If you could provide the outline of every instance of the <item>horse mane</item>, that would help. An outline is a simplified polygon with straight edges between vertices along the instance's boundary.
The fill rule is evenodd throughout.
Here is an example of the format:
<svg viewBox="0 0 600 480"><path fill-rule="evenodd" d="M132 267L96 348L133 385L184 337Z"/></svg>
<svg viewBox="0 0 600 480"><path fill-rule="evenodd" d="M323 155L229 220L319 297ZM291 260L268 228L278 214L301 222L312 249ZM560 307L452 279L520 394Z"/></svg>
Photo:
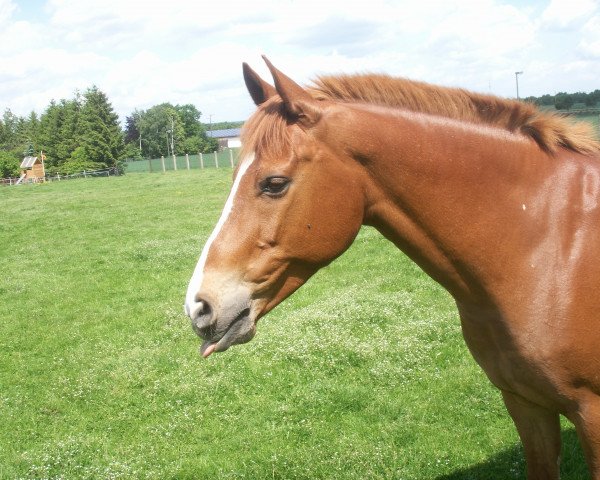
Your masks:
<svg viewBox="0 0 600 480"><path fill-rule="evenodd" d="M591 125L586 122L574 122L558 114L541 110L532 104L469 91L462 89L437 86L422 82L378 74L319 76L308 90L315 99L367 104L397 108L474 123L484 124L530 137L545 151L552 154L560 147L579 153L593 155L600 153L600 142L596 139ZM288 144L285 113L281 99L276 95L260 107L244 126L242 143L253 150L265 146L282 148Z"/></svg>

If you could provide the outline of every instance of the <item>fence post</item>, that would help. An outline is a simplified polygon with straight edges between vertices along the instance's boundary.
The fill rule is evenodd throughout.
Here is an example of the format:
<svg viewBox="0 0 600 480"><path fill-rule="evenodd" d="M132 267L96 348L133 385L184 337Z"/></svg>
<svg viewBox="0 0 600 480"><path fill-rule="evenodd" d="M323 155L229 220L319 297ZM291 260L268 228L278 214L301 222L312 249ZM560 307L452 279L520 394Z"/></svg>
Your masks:
<svg viewBox="0 0 600 480"><path fill-rule="evenodd" d="M186 164L187 170L190 170L190 167L189 156L186 152L185 158L186 156Z"/></svg>
<svg viewBox="0 0 600 480"><path fill-rule="evenodd" d="M203 155L200 151L199 153L200 161L200 165L201 169L204 169Z"/></svg>
<svg viewBox="0 0 600 480"><path fill-rule="evenodd" d="M151 174L153 170L152 169L152 162L150 158L148 158L149 171Z"/></svg>
<svg viewBox="0 0 600 480"><path fill-rule="evenodd" d="M214 151L214 155L216 168L219 168L218 159L217 151Z"/></svg>
<svg viewBox="0 0 600 480"><path fill-rule="evenodd" d="M232 149L229 149L229 154L230 158L231 168L235 167L234 166L233 157Z"/></svg>
<svg viewBox="0 0 600 480"><path fill-rule="evenodd" d="M84 179L85 178L87 178L85 169L83 172Z"/></svg>
<svg viewBox="0 0 600 480"><path fill-rule="evenodd" d="M177 171L177 165L176 158L175 154L172 155L173 161L173 166L175 171Z"/></svg>
<svg viewBox="0 0 600 480"><path fill-rule="evenodd" d="M165 163L164 156L161 155L161 164L163 173L165 173L166 169L165 167Z"/></svg>

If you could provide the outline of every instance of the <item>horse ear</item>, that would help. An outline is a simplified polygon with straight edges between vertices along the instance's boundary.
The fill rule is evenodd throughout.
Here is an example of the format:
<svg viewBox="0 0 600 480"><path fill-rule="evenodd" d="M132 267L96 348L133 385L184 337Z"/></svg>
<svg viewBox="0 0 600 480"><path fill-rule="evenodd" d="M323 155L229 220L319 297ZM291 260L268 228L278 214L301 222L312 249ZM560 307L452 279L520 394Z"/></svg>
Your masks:
<svg viewBox="0 0 600 480"><path fill-rule="evenodd" d="M252 70L248 64L244 62L243 65L243 74L246 86L255 104L258 106L260 105L273 96L277 94L277 92L273 86L266 82L253 70Z"/></svg>
<svg viewBox="0 0 600 480"><path fill-rule="evenodd" d="M315 124L319 119L321 115L321 108L318 102L309 93L287 76L274 67L272 63L263 55L263 59L267 65L273 77L275 88L277 92L283 100L288 113L292 116L300 120L309 124Z"/></svg>

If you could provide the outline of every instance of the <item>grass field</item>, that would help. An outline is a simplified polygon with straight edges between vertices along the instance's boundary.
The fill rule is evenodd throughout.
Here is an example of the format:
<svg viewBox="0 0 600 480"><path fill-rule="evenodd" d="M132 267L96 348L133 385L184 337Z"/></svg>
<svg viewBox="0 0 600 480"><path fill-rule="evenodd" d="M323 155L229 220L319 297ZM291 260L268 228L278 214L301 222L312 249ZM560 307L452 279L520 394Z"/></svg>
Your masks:
<svg viewBox="0 0 600 480"><path fill-rule="evenodd" d="M217 220L230 183L231 169L129 175L123 177L81 180L0 189L0 268L0 478L71 479L496 479L523 479L524 461L517 435L498 394L471 359L463 341L451 298L373 229L364 229L351 249L260 322L255 340L203 361L198 353L199 342L181 311L185 289L203 243ZM572 426L564 424L563 480L588 478Z"/></svg>

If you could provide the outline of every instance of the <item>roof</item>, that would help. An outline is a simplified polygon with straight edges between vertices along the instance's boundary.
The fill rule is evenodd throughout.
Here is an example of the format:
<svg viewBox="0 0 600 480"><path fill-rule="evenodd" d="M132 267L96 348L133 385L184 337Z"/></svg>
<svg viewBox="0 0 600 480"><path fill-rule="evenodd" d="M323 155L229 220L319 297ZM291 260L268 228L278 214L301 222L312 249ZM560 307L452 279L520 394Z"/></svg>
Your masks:
<svg viewBox="0 0 600 480"><path fill-rule="evenodd" d="M209 138L231 138L240 136L241 128L235 128L231 129L212 130L205 132Z"/></svg>
<svg viewBox="0 0 600 480"><path fill-rule="evenodd" d="M38 157L28 156L24 157L23 161L21 163L20 168L31 168L38 161Z"/></svg>

